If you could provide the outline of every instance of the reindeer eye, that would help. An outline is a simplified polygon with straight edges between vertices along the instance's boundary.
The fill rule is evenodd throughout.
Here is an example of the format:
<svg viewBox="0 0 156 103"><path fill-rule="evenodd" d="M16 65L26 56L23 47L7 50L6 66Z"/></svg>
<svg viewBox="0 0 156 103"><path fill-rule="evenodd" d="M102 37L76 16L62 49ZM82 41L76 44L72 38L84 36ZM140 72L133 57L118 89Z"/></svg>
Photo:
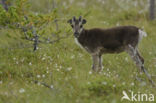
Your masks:
<svg viewBox="0 0 156 103"><path fill-rule="evenodd" d="M70 26L73 27L73 25Z"/></svg>
<svg viewBox="0 0 156 103"><path fill-rule="evenodd" d="M82 28L82 25L80 25L80 28Z"/></svg>

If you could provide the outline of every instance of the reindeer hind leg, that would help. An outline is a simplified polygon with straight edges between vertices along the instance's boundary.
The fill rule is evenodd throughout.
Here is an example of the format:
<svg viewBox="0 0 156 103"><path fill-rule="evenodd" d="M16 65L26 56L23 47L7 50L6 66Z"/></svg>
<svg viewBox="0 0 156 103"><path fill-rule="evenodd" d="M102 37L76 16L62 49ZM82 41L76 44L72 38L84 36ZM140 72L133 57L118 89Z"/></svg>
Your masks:
<svg viewBox="0 0 156 103"><path fill-rule="evenodd" d="M140 55L137 49L133 47L130 45L129 44L126 50L127 52L131 57L136 64L137 66L140 70L141 71L143 71L148 78L150 82L151 82L153 86L155 86L154 82L152 80L150 75L147 71L144 66L144 61L142 57Z"/></svg>

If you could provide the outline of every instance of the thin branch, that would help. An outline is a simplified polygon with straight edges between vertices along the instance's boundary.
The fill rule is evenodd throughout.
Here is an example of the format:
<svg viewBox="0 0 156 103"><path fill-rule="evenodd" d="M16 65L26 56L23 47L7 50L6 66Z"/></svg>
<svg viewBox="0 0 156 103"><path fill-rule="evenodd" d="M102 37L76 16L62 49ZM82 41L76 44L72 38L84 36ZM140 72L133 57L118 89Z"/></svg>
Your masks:
<svg viewBox="0 0 156 103"><path fill-rule="evenodd" d="M35 28L34 30L32 26L32 33L34 36L34 49L32 50L36 51L37 49L37 47L39 42L38 38L39 40L39 36L37 34Z"/></svg>
<svg viewBox="0 0 156 103"><path fill-rule="evenodd" d="M49 85L44 82L40 82L36 80L32 81L36 84L40 84L52 90L54 89Z"/></svg>
<svg viewBox="0 0 156 103"><path fill-rule="evenodd" d="M60 30L59 29L58 20L56 19L54 20L56 27L56 31Z"/></svg>
<svg viewBox="0 0 156 103"><path fill-rule="evenodd" d="M66 36L59 37L55 40L50 40L50 38L44 38L45 41L39 41L39 42L47 44L47 43L52 44L56 42L58 42L63 39L65 39L69 37L70 36L66 34Z"/></svg>

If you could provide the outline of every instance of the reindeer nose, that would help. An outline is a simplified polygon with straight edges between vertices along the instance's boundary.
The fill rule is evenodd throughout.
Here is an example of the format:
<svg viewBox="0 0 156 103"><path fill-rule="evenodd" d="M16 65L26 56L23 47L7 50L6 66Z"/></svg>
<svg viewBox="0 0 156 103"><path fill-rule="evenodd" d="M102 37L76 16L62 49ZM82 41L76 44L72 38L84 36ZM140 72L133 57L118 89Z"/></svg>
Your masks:
<svg viewBox="0 0 156 103"><path fill-rule="evenodd" d="M74 32L74 35L77 35L78 33L79 32Z"/></svg>
<svg viewBox="0 0 156 103"><path fill-rule="evenodd" d="M78 37L78 32L74 32L74 36L77 37Z"/></svg>

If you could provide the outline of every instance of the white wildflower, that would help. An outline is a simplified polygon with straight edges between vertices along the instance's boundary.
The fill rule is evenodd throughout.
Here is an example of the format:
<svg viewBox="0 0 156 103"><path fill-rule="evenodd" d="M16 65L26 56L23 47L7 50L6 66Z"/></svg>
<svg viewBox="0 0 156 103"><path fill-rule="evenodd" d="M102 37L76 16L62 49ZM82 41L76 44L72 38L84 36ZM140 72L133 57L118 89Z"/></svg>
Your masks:
<svg viewBox="0 0 156 103"><path fill-rule="evenodd" d="M134 86L134 83L132 81L131 86Z"/></svg>
<svg viewBox="0 0 156 103"><path fill-rule="evenodd" d="M42 76L38 75L37 74L37 78L40 78Z"/></svg>
<svg viewBox="0 0 156 103"><path fill-rule="evenodd" d="M125 85L125 82L122 82L122 85Z"/></svg>
<svg viewBox="0 0 156 103"><path fill-rule="evenodd" d="M4 81L0 81L0 84L4 83L2 82Z"/></svg>
<svg viewBox="0 0 156 103"><path fill-rule="evenodd" d="M32 64L30 61L29 65L31 66Z"/></svg>
<svg viewBox="0 0 156 103"><path fill-rule="evenodd" d="M73 55L72 54L71 59L74 59L75 57L75 55Z"/></svg>
<svg viewBox="0 0 156 103"><path fill-rule="evenodd" d="M115 88L116 86L114 83L113 87Z"/></svg>
<svg viewBox="0 0 156 103"><path fill-rule="evenodd" d="M151 53L153 52L149 52L149 55L153 54Z"/></svg>
<svg viewBox="0 0 156 103"><path fill-rule="evenodd" d="M45 59L45 57L43 57L42 60L43 62Z"/></svg>
<svg viewBox="0 0 156 103"><path fill-rule="evenodd" d="M62 69L62 66L60 66L60 69Z"/></svg>
<svg viewBox="0 0 156 103"><path fill-rule="evenodd" d="M89 71L90 76L92 73L92 71Z"/></svg>
<svg viewBox="0 0 156 103"><path fill-rule="evenodd" d="M140 86L141 85L142 86L146 86L146 82L141 82Z"/></svg>
<svg viewBox="0 0 156 103"><path fill-rule="evenodd" d="M70 71L72 70L72 67L68 67L67 70Z"/></svg>
<svg viewBox="0 0 156 103"><path fill-rule="evenodd" d="M49 87L52 89L55 87L52 85Z"/></svg>
<svg viewBox="0 0 156 103"><path fill-rule="evenodd" d="M102 82L103 85L107 85L107 82Z"/></svg>
<svg viewBox="0 0 156 103"><path fill-rule="evenodd" d="M39 86L42 84L39 82L36 84Z"/></svg>
<svg viewBox="0 0 156 103"><path fill-rule="evenodd" d="M25 91L25 89L21 88L19 91L19 93L24 93Z"/></svg>
<svg viewBox="0 0 156 103"><path fill-rule="evenodd" d="M90 85L92 83L89 82L86 84Z"/></svg>
<svg viewBox="0 0 156 103"><path fill-rule="evenodd" d="M126 57L125 60L126 61L128 62L128 57Z"/></svg>
<svg viewBox="0 0 156 103"><path fill-rule="evenodd" d="M45 75L43 73L42 77L45 78Z"/></svg>
<svg viewBox="0 0 156 103"><path fill-rule="evenodd" d="M16 59L14 56L13 60L17 60Z"/></svg>
<svg viewBox="0 0 156 103"><path fill-rule="evenodd" d="M16 64L19 64L18 60L17 62L16 60Z"/></svg>
<svg viewBox="0 0 156 103"><path fill-rule="evenodd" d="M25 59L24 58L20 61L23 62L24 62Z"/></svg>

